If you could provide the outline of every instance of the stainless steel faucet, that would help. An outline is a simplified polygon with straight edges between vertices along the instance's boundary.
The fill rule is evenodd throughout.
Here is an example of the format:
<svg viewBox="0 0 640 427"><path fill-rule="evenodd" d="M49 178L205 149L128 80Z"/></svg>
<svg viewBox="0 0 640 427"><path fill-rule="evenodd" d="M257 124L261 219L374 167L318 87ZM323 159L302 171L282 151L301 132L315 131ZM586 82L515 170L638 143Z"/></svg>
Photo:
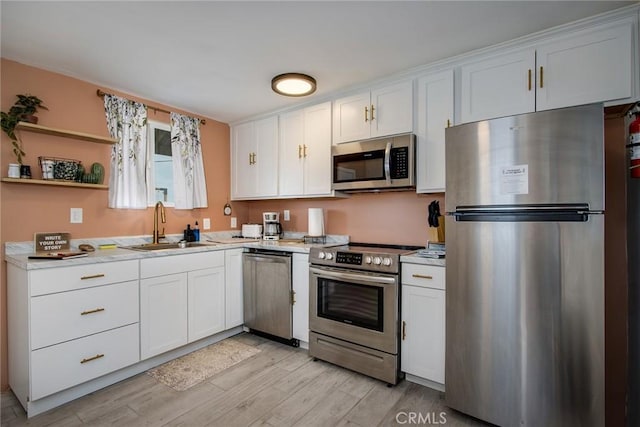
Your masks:
<svg viewBox="0 0 640 427"><path fill-rule="evenodd" d="M153 244L159 243L159 239L165 237L164 233L165 231L164 226L161 234L159 231L158 226L158 209L160 206L160 215L162 224L166 223L165 209L162 202L158 201L155 206L154 211L154 221L153 240Z"/></svg>

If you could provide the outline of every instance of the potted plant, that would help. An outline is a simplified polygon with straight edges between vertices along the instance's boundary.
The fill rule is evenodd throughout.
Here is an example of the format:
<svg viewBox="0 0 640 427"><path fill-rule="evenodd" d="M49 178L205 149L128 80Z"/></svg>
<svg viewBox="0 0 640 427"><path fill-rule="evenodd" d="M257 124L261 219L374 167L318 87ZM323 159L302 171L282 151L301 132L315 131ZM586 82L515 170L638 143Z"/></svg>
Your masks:
<svg viewBox="0 0 640 427"><path fill-rule="evenodd" d="M14 105L10 108L8 113L4 112L0 112L1 118L1 129L7 134L11 141L13 146L13 151L16 156L18 163L22 165L22 158L25 154L19 141L15 134L15 128L20 121L24 121L36 124L38 118L34 115L38 109L49 110L46 106L42 105L43 101L35 96L29 95L17 95L18 99Z"/></svg>

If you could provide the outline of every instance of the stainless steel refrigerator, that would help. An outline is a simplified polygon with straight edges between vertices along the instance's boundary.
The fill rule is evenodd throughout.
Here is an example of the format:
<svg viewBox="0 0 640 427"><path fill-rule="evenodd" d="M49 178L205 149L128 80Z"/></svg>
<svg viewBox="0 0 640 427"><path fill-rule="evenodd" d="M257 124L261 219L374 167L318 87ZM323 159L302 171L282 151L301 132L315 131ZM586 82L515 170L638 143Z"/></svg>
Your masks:
<svg viewBox="0 0 640 427"><path fill-rule="evenodd" d="M604 213L603 106L598 104L521 115L455 126L446 130L446 202L447 257L446 280L446 405L498 426L604 426Z"/></svg>

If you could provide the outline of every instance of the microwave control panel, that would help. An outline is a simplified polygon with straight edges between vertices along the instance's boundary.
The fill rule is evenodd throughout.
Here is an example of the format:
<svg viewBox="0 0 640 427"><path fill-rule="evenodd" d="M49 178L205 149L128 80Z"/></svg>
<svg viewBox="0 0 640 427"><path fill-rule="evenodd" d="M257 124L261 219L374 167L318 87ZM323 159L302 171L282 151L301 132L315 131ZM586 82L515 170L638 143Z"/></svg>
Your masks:
<svg viewBox="0 0 640 427"><path fill-rule="evenodd" d="M391 156L390 160L391 164L390 179L405 179L409 177L409 147L399 147L397 148L391 148Z"/></svg>

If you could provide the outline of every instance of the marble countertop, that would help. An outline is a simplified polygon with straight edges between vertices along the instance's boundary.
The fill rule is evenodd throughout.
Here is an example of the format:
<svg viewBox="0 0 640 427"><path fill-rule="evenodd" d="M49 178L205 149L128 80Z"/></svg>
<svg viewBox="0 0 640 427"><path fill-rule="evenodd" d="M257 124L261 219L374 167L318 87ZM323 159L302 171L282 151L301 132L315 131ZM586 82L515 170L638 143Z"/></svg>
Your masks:
<svg viewBox="0 0 640 427"><path fill-rule="evenodd" d="M400 261L404 263L410 263L426 265L438 266L442 266L442 267L446 266L445 258L435 259L437 258L429 258L420 256L413 254L409 254L401 256Z"/></svg>
<svg viewBox="0 0 640 427"><path fill-rule="evenodd" d="M201 233L200 246L182 248L147 251L128 249L124 246L129 246L150 243L150 236L132 236L109 238L81 239L71 239L71 250L75 251L80 244L90 244L96 248L95 252L89 252L88 256L84 257L61 260L46 260L28 259L33 253L33 242L5 242L5 261L24 269L30 270L119 261L161 257L166 256L240 248L255 248L298 253L308 253L312 247L324 247L341 245L349 242L349 236L335 235L327 236L325 244L311 244L303 242L304 233L286 233L284 241L266 241L251 239L233 239L237 232L215 232L211 233ZM162 241L171 242L180 240L181 235L171 235ZM111 249L98 249L101 244L114 244L118 247Z"/></svg>

